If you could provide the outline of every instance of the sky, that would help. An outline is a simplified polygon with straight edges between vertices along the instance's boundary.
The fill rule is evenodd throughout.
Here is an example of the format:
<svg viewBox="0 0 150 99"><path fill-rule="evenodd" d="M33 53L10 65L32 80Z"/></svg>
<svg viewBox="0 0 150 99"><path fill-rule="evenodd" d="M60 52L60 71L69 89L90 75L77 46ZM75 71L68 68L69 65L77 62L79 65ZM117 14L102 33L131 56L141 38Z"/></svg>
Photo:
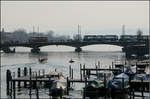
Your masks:
<svg viewBox="0 0 150 99"><path fill-rule="evenodd" d="M50 30L53 30L56 34L61 35L68 35L73 36L71 35L77 34L78 28L78 23L81 27L81 31L82 35L91 34L96 34L100 35L109 34L114 34L121 35L122 31L122 26L124 23L125 27L125 33L128 34L135 34L138 29L142 30L144 34L149 34L149 1L1 1L1 27L5 29L5 31L13 31L17 29L23 28L24 29L28 32L32 32L33 30L33 26L35 27L35 31L37 31L38 26L40 32L46 32Z"/></svg>

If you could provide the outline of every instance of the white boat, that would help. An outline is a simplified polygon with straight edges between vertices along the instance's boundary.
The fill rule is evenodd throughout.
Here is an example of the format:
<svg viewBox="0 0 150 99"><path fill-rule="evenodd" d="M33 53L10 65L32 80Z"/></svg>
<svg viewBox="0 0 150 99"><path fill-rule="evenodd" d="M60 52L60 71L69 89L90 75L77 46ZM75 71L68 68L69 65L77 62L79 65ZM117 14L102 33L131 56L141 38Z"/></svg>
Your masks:
<svg viewBox="0 0 150 99"><path fill-rule="evenodd" d="M57 80L53 81L51 88L51 95L54 96L60 96L64 95L66 91L67 85L66 79L63 77L61 77Z"/></svg>
<svg viewBox="0 0 150 99"><path fill-rule="evenodd" d="M51 84L46 86L50 86L51 91L51 95L54 96L60 96L64 95L67 87L67 82L65 78L64 77L61 72L58 72L54 71L56 72L51 72L46 76L52 80L52 82L50 83Z"/></svg>

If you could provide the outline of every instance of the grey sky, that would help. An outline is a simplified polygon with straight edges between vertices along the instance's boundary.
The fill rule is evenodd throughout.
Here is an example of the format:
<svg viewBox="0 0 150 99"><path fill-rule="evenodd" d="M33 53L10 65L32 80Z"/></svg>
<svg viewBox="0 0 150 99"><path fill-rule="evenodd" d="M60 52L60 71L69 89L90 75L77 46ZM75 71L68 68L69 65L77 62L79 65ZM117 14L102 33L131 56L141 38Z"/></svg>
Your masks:
<svg viewBox="0 0 150 99"><path fill-rule="evenodd" d="M20 1L22 2L16 1L8 1L6 2L2 1L1 6L1 21L2 27L4 27L6 31L12 31L16 29L23 28L27 30L27 32L31 32L33 30L33 26L35 26L35 28L39 26L41 32L45 32L49 30L53 30L58 34L67 34L72 35L76 33L77 33L77 25L80 24L82 28L82 34L121 34L121 25L124 24L126 25L126 32L128 32L128 34L135 34L135 33L139 27L143 32L144 30L144 34L148 34L149 32L149 2L147 1L106 1L108 2L100 1L70 1L72 2L64 1L29 1Z"/></svg>

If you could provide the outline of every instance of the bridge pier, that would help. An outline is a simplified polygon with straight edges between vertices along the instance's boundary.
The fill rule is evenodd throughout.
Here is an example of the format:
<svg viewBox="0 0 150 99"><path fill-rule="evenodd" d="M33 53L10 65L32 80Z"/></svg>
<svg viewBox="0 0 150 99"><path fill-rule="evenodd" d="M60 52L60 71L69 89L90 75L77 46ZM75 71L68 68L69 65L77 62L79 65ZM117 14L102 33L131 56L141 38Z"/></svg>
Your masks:
<svg viewBox="0 0 150 99"><path fill-rule="evenodd" d="M82 48L78 47L75 49L75 52L81 52L82 50Z"/></svg>
<svg viewBox="0 0 150 99"><path fill-rule="evenodd" d="M1 49L6 53L15 53L16 52L14 47L12 51L9 47L6 47Z"/></svg>
<svg viewBox="0 0 150 99"><path fill-rule="evenodd" d="M31 53L39 53L40 51L40 49L38 48L32 48L31 51Z"/></svg>

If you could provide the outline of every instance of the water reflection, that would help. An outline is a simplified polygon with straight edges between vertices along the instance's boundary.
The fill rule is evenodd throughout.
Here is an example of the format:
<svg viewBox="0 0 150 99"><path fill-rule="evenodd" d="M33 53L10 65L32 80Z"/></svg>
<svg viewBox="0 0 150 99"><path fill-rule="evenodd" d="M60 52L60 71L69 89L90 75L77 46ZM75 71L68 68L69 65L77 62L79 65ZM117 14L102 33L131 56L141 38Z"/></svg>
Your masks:
<svg viewBox="0 0 150 99"><path fill-rule="evenodd" d="M28 55L30 59L35 58L47 57L46 58L48 57L48 52L42 52L38 53L28 53Z"/></svg>

